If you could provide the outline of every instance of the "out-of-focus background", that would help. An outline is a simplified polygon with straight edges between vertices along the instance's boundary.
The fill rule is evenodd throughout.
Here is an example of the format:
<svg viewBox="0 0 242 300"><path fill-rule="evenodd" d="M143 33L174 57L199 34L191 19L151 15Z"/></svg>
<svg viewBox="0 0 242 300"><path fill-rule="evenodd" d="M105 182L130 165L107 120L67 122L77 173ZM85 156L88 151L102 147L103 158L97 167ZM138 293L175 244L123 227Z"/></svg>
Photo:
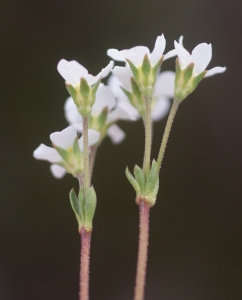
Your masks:
<svg viewBox="0 0 242 300"><path fill-rule="evenodd" d="M161 172L160 189L156 205L151 211L149 257L146 300L242 300L242 175L242 116L241 51L242 5L241 0L228 1L224 0L125 0L119 1L77 0L44 0L40 1L16 0L1 0L0 5L0 120L1 152L0 243L0 300L55 300L78 299L79 263L79 248L80 244L76 221L69 203L68 194L71 187L77 187L76 180L69 175L61 180L54 179L50 172L48 163L34 160L32 156L33 151L41 142L50 145L49 134L64 129L67 125L63 112L63 106L68 95L62 77L57 73L56 66L61 58L80 61L94 75L109 62L106 52L108 48L124 49L139 45L145 45L152 49L157 36L163 32L167 40L167 51L173 49L173 41L183 34L185 47L190 51L200 42L213 43L213 57L209 67L227 66L226 73L205 79L194 93L181 105L175 120ZM94 223L91 252L91 299L102 300L121 300L132 299L136 264L138 229L138 208L134 201L134 192L124 175L126 164L132 169L135 163L141 165L143 155L144 135L141 121L134 123L119 123L128 136L123 143L115 147L107 138L98 152L93 181L98 195L98 202ZM152 156L156 157L166 121L166 117L154 126L154 144ZM174 58L163 64L163 70L174 70Z"/></svg>

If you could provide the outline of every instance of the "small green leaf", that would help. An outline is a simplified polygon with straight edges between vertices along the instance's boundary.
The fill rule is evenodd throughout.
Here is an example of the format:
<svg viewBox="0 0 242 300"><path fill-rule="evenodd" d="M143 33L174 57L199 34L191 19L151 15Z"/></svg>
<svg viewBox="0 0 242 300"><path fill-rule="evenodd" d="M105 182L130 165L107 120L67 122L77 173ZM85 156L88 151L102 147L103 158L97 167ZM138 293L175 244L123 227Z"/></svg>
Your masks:
<svg viewBox="0 0 242 300"><path fill-rule="evenodd" d="M101 82L102 78L101 76L98 81L91 87L91 96L89 102L90 107L92 107L96 99L96 93L99 86Z"/></svg>
<svg viewBox="0 0 242 300"><path fill-rule="evenodd" d="M84 209L85 211L85 217L84 226L87 232L90 232L92 229L92 222L95 211L97 200L95 191L93 187L90 187L86 193Z"/></svg>
<svg viewBox="0 0 242 300"><path fill-rule="evenodd" d="M145 178L142 170L139 166L135 165L134 170L134 174L135 178L137 181L141 190L142 195L145 191L145 187L146 183L145 182Z"/></svg>
<svg viewBox="0 0 242 300"><path fill-rule="evenodd" d="M82 226L82 220L80 210L80 206L79 199L78 199L74 190L75 189L72 189L69 194L71 205L77 220L79 229L80 230Z"/></svg>
<svg viewBox="0 0 242 300"><path fill-rule="evenodd" d="M66 87L69 93L75 102L74 98L75 99L76 99L76 95L77 93L75 88L70 84L69 85L66 81Z"/></svg>
<svg viewBox="0 0 242 300"><path fill-rule="evenodd" d="M158 166L157 162L154 159L152 163L151 169L148 176L146 186L146 190L145 194L152 194L154 190L154 188L158 179L159 179Z"/></svg>
<svg viewBox="0 0 242 300"><path fill-rule="evenodd" d="M128 167L126 167L125 173L127 177L127 178L135 190L138 196L139 194L140 196L141 191L138 183L136 180L133 176L128 169Z"/></svg>
<svg viewBox="0 0 242 300"><path fill-rule="evenodd" d="M131 82L132 90L134 94L138 99L142 98L142 94L134 78L132 76L131 78Z"/></svg>
<svg viewBox="0 0 242 300"><path fill-rule="evenodd" d="M207 72L207 70L204 71L198 75L199 76L194 77L193 82L193 86L194 90L193 88L194 91L197 86L199 82L203 79Z"/></svg>
<svg viewBox="0 0 242 300"><path fill-rule="evenodd" d="M153 68L152 71L154 79L155 78L156 78L157 73L164 59L164 55L162 55L160 59Z"/></svg>
<svg viewBox="0 0 242 300"><path fill-rule="evenodd" d="M129 65L131 70L133 74L136 81L137 82L139 76L137 75L139 75L138 70L132 62L128 59L125 60L129 63Z"/></svg>

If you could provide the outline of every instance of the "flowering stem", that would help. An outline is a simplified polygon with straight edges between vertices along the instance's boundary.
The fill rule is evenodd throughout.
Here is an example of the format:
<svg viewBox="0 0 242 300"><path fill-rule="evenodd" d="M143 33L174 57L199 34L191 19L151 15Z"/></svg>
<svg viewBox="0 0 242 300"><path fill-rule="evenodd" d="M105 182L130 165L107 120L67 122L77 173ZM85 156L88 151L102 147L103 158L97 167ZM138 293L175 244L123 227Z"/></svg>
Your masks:
<svg viewBox="0 0 242 300"><path fill-rule="evenodd" d="M137 264L136 283L135 287L134 300L143 300L144 298L144 293L146 274L147 261L148 249L149 226L149 215L150 207L143 201L141 201L139 205L140 215L140 223L139 242L138 259Z"/></svg>
<svg viewBox="0 0 242 300"><path fill-rule="evenodd" d="M164 155L166 147L171 129L173 122L174 119L179 106L180 102L175 99L174 99L169 115L166 125L162 141L157 161L159 167L159 171L160 169Z"/></svg>
<svg viewBox="0 0 242 300"><path fill-rule="evenodd" d="M84 190L85 192L88 190L89 186L89 180L90 182L89 175L89 155L88 138L88 133L89 117L83 117L83 135L84 151L83 149L84 155Z"/></svg>
<svg viewBox="0 0 242 300"><path fill-rule="evenodd" d="M91 233L86 231L83 227L80 232L81 238L81 253L80 272L80 287L79 300L88 300L89 298L89 269L90 253L90 249Z"/></svg>
<svg viewBox="0 0 242 300"><path fill-rule="evenodd" d="M145 150L143 167L143 171L145 176L147 177L149 173L150 169L150 165L151 147L151 123L152 125L151 118L151 100L149 97L145 96Z"/></svg>
<svg viewBox="0 0 242 300"><path fill-rule="evenodd" d="M92 146L91 148L90 155L89 166L90 182L91 182L93 170L96 156L98 146Z"/></svg>

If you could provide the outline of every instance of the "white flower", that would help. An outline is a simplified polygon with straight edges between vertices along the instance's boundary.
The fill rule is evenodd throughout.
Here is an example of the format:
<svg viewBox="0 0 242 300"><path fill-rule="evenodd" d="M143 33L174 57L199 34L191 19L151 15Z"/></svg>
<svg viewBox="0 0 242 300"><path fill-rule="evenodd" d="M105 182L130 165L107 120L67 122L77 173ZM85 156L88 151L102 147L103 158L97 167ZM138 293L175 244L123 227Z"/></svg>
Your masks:
<svg viewBox="0 0 242 300"><path fill-rule="evenodd" d="M33 154L34 158L41 160L46 160L53 164L50 167L52 173L54 177L58 178L62 178L66 173L66 169L57 163L63 163L63 159L57 151L56 149L47 146L43 144L39 144L41 145L35 150ZM50 135L50 139L54 145L62 148L70 152L72 151L74 141L77 136L77 131L73 126L69 126L60 132L55 132ZM88 130L88 138L89 146L93 145L99 140L100 133L94 130ZM83 151L83 136L78 141L81 152Z"/></svg>
<svg viewBox="0 0 242 300"><path fill-rule="evenodd" d="M147 54L149 59L152 66L155 66L161 58L165 49L166 43L166 41L163 34L162 35L157 37L153 51L151 53L150 51L147 47L143 46L137 46L130 49L126 49L120 51L116 49L109 49L107 52L108 56L117 61L120 61L125 62L126 60L127 59L131 61L136 67L139 67L142 63L145 55ZM164 60L176 55L176 54L173 49L171 53L171 51L167 53L164 57Z"/></svg>
<svg viewBox="0 0 242 300"><path fill-rule="evenodd" d="M117 122L119 120L133 120L134 116L130 115L122 105L117 104L113 93L111 89L107 86L100 84L96 94L96 100L92 108L91 119L97 119L102 112L104 108L108 108L108 113L106 122L102 128L97 128L101 131L102 129L106 130L106 125ZM66 101L64 106L65 116L69 124L75 127L78 132L82 132L83 128L82 124L83 120L81 115L80 115L72 98L70 96ZM111 138L112 142L116 144L121 142L124 138L125 134L117 125L113 124L108 128L107 135ZM94 121L94 125L98 126L98 123ZM92 129L92 122L89 123Z"/></svg>
<svg viewBox="0 0 242 300"><path fill-rule="evenodd" d="M154 88L152 108L152 113L151 115L154 122L162 119L167 114L170 107L170 101L169 99L174 97L174 87L175 73L171 71L165 71L157 75L157 79ZM118 100L119 106L123 108L127 113L135 119L140 118L140 115L136 108L133 107L127 97L123 91L120 86L132 93L131 83L130 79L132 75L131 70L127 67L116 67L111 71L115 76L111 75L107 83L113 91L115 95Z"/></svg>
<svg viewBox="0 0 242 300"><path fill-rule="evenodd" d="M80 64L74 60L72 61L68 61L64 59L61 59L57 65L57 69L60 74L65 80L68 84L70 84L74 87L76 87L76 85L80 84L80 79L82 78L86 79L86 80L90 86L95 84L102 76L102 78L107 77L113 67L114 63L112 60L98 75L94 76L88 73L87 69Z"/></svg>
<svg viewBox="0 0 242 300"><path fill-rule="evenodd" d="M193 50L191 55L183 46L181 40L178 44L176 41L174 43L177 54L179 58L179 63L181 70L183 70L187 68L190 63L194 63L193 76L195 77L202 73L205 70L209 63L212 57L212 48L211 44L203 43L197 45ZM205 76L206 77L208 77L219 73L223 73L226 69L226 67L215 67L209 70L208 70Z"/></svg>

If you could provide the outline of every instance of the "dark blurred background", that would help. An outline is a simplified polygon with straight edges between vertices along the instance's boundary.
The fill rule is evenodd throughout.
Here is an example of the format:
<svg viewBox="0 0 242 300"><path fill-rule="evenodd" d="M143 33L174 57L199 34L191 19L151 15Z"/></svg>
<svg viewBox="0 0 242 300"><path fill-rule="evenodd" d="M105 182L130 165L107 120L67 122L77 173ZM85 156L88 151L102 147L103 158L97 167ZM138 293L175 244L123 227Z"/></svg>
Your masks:
<svg viewBox="0 0 242 300"><path fill-rule="evenodd" d="M198 88L181 106L175 120L162 169L157 203L151 211L149 259L146 295L146 300L242 300L242 195L241 179L242 161L241 37L242 19L242 0L227 1L223 0L124 0L120 1L68 0L0 0L0 102L1 165L0 232L0 300L55 300L78 299L79 265L79 250L80 244L76 220L69 204L68 193L73 186L77 188L76 181L70 175L61 180L54 179L50 172L48 163L34 160L32 156L33 151L41 142L50 145L49 134L67 127L63 112L63 105L68 96L63 80L56 70L57 63L61 58L77 60L95 74L110 61L105 52L109 48L122 49L144 44L152 50L157 36L164 32L167 42L167 51L173 48L173 41L183 34L185 47L190 51L199 43L206 42L213 44L213 58L208 68L227 65L226 73L209 78L203 81ZM91 250L91 300L132 300L136 263L138 228L138 208L134 201L134 192L124 175L126 164L132 169L135 163L141 165L143 154L144 134L141 122L119 124L128 135L122 144L114 147L108 138L99 149L93 179L98 196ZM166 118L155 125L153 157L157 156ZM174 58L163 64L163 70L174 70Z"/></svg>

